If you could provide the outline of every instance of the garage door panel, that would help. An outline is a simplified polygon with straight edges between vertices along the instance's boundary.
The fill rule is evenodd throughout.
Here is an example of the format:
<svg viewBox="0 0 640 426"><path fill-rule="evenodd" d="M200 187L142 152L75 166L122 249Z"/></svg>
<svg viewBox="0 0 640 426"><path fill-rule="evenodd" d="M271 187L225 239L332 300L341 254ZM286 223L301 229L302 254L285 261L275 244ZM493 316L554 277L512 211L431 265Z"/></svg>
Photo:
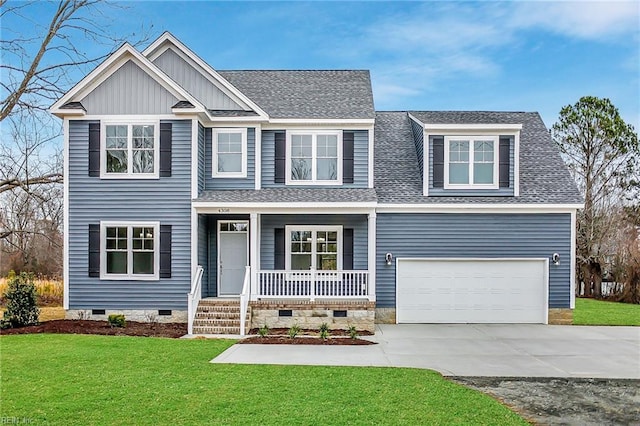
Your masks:
<svg viewBox="0 0 640 426"><path fill-rule="evenodd" d="M544 323L546 314L546 262L539 260L497 260L493 259L473 260L425 260L412 260L400 259L398 263L397 276L397 308L398 322L435 323Z"/></svg>

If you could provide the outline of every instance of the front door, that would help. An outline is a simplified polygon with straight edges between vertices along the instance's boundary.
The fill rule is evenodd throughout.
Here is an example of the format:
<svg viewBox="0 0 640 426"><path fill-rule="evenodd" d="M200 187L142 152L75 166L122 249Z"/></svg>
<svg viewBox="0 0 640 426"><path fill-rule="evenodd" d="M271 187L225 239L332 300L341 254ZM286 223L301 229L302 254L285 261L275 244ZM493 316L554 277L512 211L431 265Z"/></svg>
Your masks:
<svg viewBox="0 0 640 426"><path fill-rule="evenodd" d="M217 248L218 256L218 296L238 296L242 291L245 269L248 264L248 221L218 221L218 244Z"/></svg>

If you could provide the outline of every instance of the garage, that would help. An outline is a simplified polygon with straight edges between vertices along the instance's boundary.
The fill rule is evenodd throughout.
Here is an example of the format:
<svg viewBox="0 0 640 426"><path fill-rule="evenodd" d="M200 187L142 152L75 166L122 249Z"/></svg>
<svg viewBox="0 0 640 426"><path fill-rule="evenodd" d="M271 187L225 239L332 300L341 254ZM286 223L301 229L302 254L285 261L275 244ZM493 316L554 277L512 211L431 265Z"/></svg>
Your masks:
<svg viewBox="0 0 640 426"><path fill-rule="evenodd" d="M548 277L548 259L407 259L399 258L396 263L397 323L547 323Z"/></svg>

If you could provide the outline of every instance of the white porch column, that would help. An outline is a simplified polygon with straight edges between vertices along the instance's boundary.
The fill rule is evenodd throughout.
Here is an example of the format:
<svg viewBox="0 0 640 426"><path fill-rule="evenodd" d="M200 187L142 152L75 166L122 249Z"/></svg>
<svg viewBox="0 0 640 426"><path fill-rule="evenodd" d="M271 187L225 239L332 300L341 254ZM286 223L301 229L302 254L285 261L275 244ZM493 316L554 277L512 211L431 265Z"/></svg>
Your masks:
<svg viewBox="0 0 640 426"><path fill-rule="evenodd" d="M373 211L368 214L368 257L369 287L369 301L376 301L376 221L377 215L375 211Z"/></svg>
<svg viewBox="0 0 640 426"><path fill-rule="evenodd" d="M255 213L251 213L250 216L249 235L250 241L250 263L251 271L250 300L256 300L258 289L258 272L260 268L259 247L260 234L259 221L259 214Z"/></svg>

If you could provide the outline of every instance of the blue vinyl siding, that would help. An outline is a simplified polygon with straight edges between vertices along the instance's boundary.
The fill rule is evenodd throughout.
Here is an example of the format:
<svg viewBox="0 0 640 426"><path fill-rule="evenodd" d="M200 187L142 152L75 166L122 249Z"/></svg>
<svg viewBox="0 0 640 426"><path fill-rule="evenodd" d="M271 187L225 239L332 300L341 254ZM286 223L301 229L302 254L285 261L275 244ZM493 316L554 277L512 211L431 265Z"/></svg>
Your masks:
<svg viewBox="0 0 640 426"><path fill-rule="evenodd" d="M203 267L203 272L201 288L201 296L206 297L207 293L210 271L208 242L208 218L204 215L198 215L198 265Z"/></svg>
<svg viewBox="0 0 640 426"><path fill-rule="evenodd" d="M198 195L205 189L206 181L205 177L206 159L205 132L205 128L198 122Z"/></svg>
<svg viewBox="0 0 640 426"><path fill-rule="evenodd" d="M510 144L509 160L510 158L509 177L509 188L500 188L496 190L472 190L474 189L465 190L455 189L433 188L433 143L429 142L429 191L428 195L431 196L514 196L514 164L515 166L514 153L515 151L514 140Z"/></svg>
<svg viewBox="0 0 640 426"><path fill-rule="evenodd" d="M302 216L296 215L261 215L261 239L260 243L261 263L260 268L263 270L274 270L274 228L283 228L289 225L341 225L345 228L354 228L354 270L366 270L368 267L368 233L367 229L368 223L366 215L306 215Z"/></svg>
<svg viewBox="0 0 640 426"><path fill-rule="evenodd" d="M205 128L205 171L204 175L205 179L205 190L235 189L255 189L255 128L247 128L247 178L212 178L212 171L213 155L212 151L213 147L212 142L212 128Z"/></svg>
<svg viewBox="0 0 640 426"><path fill-rule="evenodd" d="M412 119L410 119L411 126L416 150L419 168L421 173L421 178L424 173L424 135L423 126L419 124Z"/></svg>
<svg viewBox="0 0 640 426"><path fill-rule="evenodd" d="M368 188L368 155L369 133L367 130L358 130L354 132L354 183L341 185L344 187L355 188ZM262 188L283 187L287 185L274 182L275 172L275 140L274 131L267 130L262 132ZM317 188L322 186L313 185L308 188ZM305 187L300 185L295 185L296 188ZM335 185L327 187L335 188Z"/></svg>
<svg viewBox="0 0 640 426"><path fill-rule="evenodd" d="M149 180L106 180L88 176L88 133L89 121L71 120L69 126L69 189L69 221L67 231L69 235L69 309L187 309L187 294L190 289L191 261L190 224L191 194L191 120L172 120L172 176ZM172 277L155 281L111 281L88 277L88 224L100 224L100 221L158 221L162 224L172 225Z"/></svg>
<svg viewBox="0 0 640 426"><path fill-rule="evenodd" d="M569 308L571 285L570 280L571 228L570 214L377 214L376 292L378 307L395 307L396 283L396 271L395 258L432 258L457 257L496 258L500 257L517 258L550 258L555 251L561 255L560 266L550 263L549 280L549 308ZM394 261L390 266L386 265L384 257L387 252L393 253Z"/></svg>

